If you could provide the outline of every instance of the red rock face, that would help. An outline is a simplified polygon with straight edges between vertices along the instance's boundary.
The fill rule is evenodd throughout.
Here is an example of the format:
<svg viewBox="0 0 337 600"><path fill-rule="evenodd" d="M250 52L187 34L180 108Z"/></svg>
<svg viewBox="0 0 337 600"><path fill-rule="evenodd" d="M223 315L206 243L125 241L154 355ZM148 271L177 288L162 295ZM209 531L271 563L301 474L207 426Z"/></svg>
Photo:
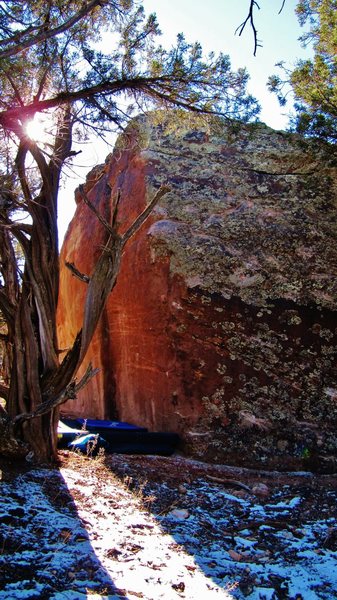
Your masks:
<svg viewBox="0 0 337 600"><path fill-rule="evenodd" d="M171 189L136 236L126 246L118 281L108 301L81 372L90 361L101 370L75 400L64 405L64 413L95 418L117 418L158 430L179 431L187 451L200 458L231 461L241 464L291 468L319 462L332 468L337 454L336 311L336 235L331 174L309 149L299 149L294 139L263 128L230 133L194 120L181 118L178 128L174 114L162 122L139 119L127 140L120 142L105 166L89 175L85 191L102 215L109 219L113 199L121 189L120 227L122 231L141 211L162 183L167 181ZM76 213L68 231L61 254L61 285L58 316L60 348L67 348L81 326L86 285L77 279L62 264L72 261L81 272L89 275L105 241L103 228L78 195Z"/></svg>

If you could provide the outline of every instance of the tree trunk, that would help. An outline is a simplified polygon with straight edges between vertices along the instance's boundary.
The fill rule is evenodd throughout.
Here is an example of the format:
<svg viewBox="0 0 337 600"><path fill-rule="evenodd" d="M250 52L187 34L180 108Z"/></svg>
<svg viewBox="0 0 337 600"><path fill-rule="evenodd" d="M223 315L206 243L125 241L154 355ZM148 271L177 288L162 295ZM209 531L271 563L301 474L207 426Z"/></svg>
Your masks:
<svg viewBox="0 0 337 600"><path fill-rule="evenodd" d="M44 384L45 379L54 375L59 368L56 326L56 313L59 279L58 235L57 230L57 201L61 169L68 154L71 141L71 125L70 112L66 110L56 138L53 155L48 163L35 143L30 140L22 133L16 160L16 165L22 191L33 224L29 226L29 234L19 226L11 230L19 243L24 254L24 270L20 287L17 281L14 289L12 272L17 272L17 265L12 238L7 233L8 251L8 267L4 277L7 295L11 300L6 318L8 325L8 335L12 345L10 383L6 405L8 416L13 424L11 434L21 441L33 452L35 461L41 462L52 462L56 459L58 408L52 409L48 413L34 419L16 419L21 414L32 414L45 401ZM41 184L39 195L33 198L26 173L25 160L29 151L37 164Z"/></svg>
<svg viewBox="0 0 337 600"><path fill-rule="evenodd" d="M44 371L42 354L40 348L41 342L38 317L34 297L31 292L30 281L23 281L22 292L16 315L13 335L14 355L11 372L11 379L7 404L8 415L13 420L21 413L25 413L33 411L40 405L43 400L41 385L41 377ZM26 443L33 452L35 459L39 462L52 462L56 456L56 418L51 414L16 425L13 430L17 437Z"/></svg>

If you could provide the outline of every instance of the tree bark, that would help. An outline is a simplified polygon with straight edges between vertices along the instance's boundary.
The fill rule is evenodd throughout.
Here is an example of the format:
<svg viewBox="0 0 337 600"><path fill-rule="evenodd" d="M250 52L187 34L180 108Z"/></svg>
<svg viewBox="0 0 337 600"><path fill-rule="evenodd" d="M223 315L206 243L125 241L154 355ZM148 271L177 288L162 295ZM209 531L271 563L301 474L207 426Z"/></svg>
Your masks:
<svg viewBox="0 0 337 600"><path fill-rule="evenodd" d="M70 110L66 108L55 142L53 155L48 164L38 146L21 131L16 166L24 198L33 222L28 235L20 228L12 230L22 248L24 255L24 268L20 290L17 284L7 311L8 336L13 350L8 396L6 405L8 416L12 424L11 434L33 452L35 460L39 462L53 462L56 457L58 410L53 408L47 413L30 420L16 420L17 415L32 413L46 400L44 385L45 380L55 374L59 369L56 323L56 314L59 279L59 267L57 225L57 201L61 169L71 147L71 132L72 124ZM25 161L28 153L32 155L38 168L41 183L40 192L33 198L25 167ZM8 235L10 263L14 272L17 266L13 244ZM6 297L8 297L10 277L8 266L7 282ZM50 388L48 393L55 393ZM2 229L3 237L6 230ZM65 388L68 381L66 376Z"/></svg>

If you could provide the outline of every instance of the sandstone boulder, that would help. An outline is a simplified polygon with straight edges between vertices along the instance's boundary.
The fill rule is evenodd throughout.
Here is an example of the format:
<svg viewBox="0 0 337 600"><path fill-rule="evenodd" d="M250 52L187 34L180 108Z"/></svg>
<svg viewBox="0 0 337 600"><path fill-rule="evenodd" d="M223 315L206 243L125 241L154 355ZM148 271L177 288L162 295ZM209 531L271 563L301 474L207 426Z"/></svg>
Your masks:
<svg viewBox="0 0 337 600"><path fill-rule="evenodd" d="M138 234L127 245L116 287L110 297L83 368L91 361L101 372L74 400L63 407L65 413L98 418L116 418L143 425L152 430L172 430L181 433L185 448L194 456L249 465L256 464L288 468L328 464L330 469L337 455L337 386L336 363L337 320L337 211L336 170L327 151L292 135L272 130L263 125L235 125L176 112L154 113L134 120L104 164L88 175L85 190L99 212L108 219L117 190L121 189L120 226L123 230L143 208L161 184L167 183L171 191L162 199ZM77 193L77 210L67 232L61 255L61 285L58 317L60 349L67 348L80 328L86 284L75 278L63 263L73 262L78 270L89 275L104 243L104 229Z"/></svg>

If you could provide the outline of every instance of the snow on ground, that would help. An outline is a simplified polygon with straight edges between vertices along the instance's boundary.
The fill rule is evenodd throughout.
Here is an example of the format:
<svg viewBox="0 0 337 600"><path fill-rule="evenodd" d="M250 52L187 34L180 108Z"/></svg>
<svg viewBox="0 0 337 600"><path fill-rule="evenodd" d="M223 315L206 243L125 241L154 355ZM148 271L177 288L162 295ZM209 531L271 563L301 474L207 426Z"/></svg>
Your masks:
<svg viewBox="0 0 337 600"><path fill-rule="evenodd" d="M65 453L61 470L34 469L11 476L7 474L0 483L0 600L40 599L63 600L141 598L152 600L198 599L205 600L216 598L261 600L294 599L312 600L337 598L337 546L336 479L331 476L325 480L306 474L278 482L273 486L246 479L244 483L230 478L218 469L212 478L207 469L179 457L168 458L115 456L92 460Z"/></svg>

